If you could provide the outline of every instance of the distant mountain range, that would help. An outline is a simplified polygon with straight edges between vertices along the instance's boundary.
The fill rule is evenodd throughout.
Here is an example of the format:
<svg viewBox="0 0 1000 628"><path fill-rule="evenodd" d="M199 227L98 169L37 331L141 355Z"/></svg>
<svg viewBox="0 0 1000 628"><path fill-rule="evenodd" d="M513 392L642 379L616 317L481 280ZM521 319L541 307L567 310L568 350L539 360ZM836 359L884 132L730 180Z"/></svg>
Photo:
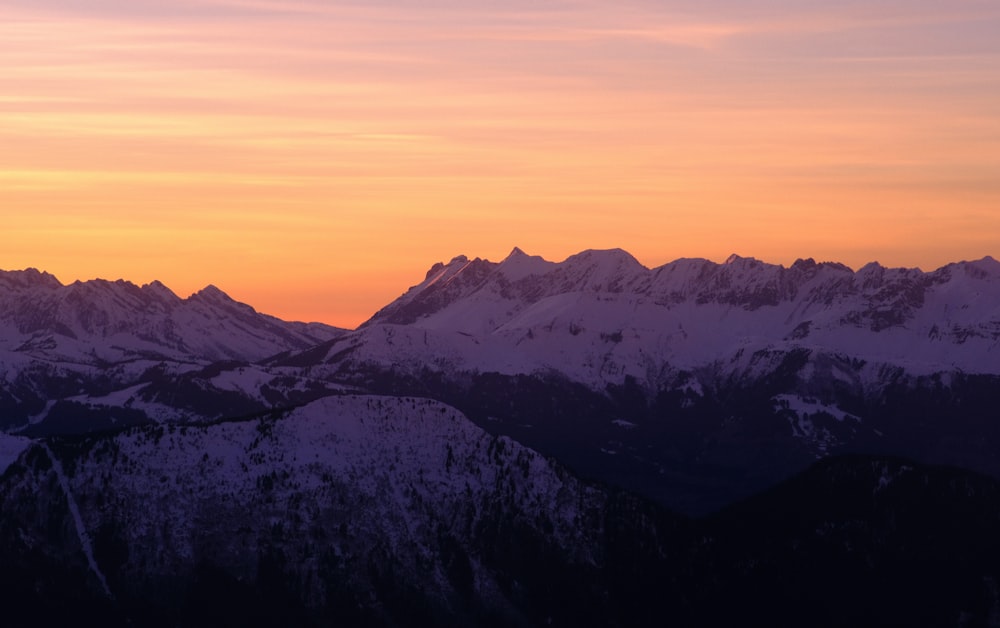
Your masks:
<svg viewBox="0 0 1000 628"><path fill-rule="evenodd" d="M320 324L289 323L257 312L250 306L234 301L219 289L211 285L185 299L180 298L164 285L156 281L140 287L126 281L94 280L63 285L50 274L30 269L24 271L0 272L0 340L7 350L36 358L67 362L117 364L139 359L190 360L257 360L291 348L305 348L341 335L343 330Z"/></svg>
<svg viewBox="0 0 1000 628"><path fill-rule="evenodd" d="M566 463L580 473L634 489L665 504L692 513L705 512L758 491L819 458L836 453L864 451L905 455L1000 475L1000 433L996 421L1000 368L1000 263L991 258L948 265L931 273L869 264L856 272L840 264L800 260L788 268L734 256L722 265L703 260L681 260L650 270L623 251L586 251L555 264L515 250L501 263L462 257L432 267L424 279L356 330L320 346L272 359L268 364L305 368L315 376L386 394L397 392L430 396L457 406L486 430L511 436Z"/></svg>
<svg viewBox="0 0 1000 628"><path fill-rule="evenodd" d="M686 258L649 270L623 250L586 251L555 264L516 249L500 263L460 256L434 265L418 283L355 330L281 321L235 301L211 286L183 300L162 285L96 280L65 285L39 270L0 272L0 431L0 561L9 566L0 599L27 607L56 604L109 621L195 625L347 622L353 624L658 625L671 616L683 625L725 625L739 618L715 606L714 599L737 600L755 625L843 625L865 619L863 607L848 605L825 617L800 601L778 608L781 595L861 598L883 625L1000 625L1000 551L994 537L1000 460L1000 263L989 257L929 271L797 261L789 268L733 256L723 264ZM892 605L932 583L941 595L893 615ZM886 598L871 595L866 586L885 588Z"/></svg>
<svg viewBox="0 0 1000 628"><path fill-rule="evenodd" d="M651 270L622 250L583 252L555 265L516 249L501 263L462 257L432 267L425 280L374 315L361 329L395 324L420 339L425 332L435 340L429 354L456 362L462 367L508 373L554 371L595 388L620 383L629 375L646 387L657 388L682 369L696 369L721 361L732 362L735 368L748 368L747 358L763 348L784 351L794 348L847 355L870 363L893 364L919 375L948 370L1000 374L1000 361L994 353L1000 341L1000 263L991 258L949 265L928 274L914 269L888 269L873 263L855 272L840 264L798 260L789 269L733 255L723 265L697 259L682 259ZM460 341L441 342L457 334L490 346L467 351Z"/></svg>

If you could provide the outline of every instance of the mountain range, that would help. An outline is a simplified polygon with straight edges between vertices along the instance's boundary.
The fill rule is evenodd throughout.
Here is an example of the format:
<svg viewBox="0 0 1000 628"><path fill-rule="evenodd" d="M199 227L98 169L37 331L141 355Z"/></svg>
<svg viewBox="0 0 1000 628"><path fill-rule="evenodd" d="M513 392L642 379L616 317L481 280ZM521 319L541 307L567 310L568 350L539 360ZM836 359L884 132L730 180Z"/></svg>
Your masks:
<svg viewBox="0 0 1000 628"><path fill-rule="evenodd" d="M686 258L650 270L622 250L586 251L556 264L514 249L501 263L461 256L433 265L421 280L355 330L281 321L234 301L212 285L184 300L162 285L97 280L66 285L36 269L0 273L0 472L0 553L6 565L4 601L28 610L55 605L114 623L214 625L347 623L353 625L661 625L671 618L681 625L845 625L880 616L879 625L1000 625L999 477L1000 473L1000 263L991 258L951 264L932 272L798 260L788 268L734 255L722 264Z"/></svg>

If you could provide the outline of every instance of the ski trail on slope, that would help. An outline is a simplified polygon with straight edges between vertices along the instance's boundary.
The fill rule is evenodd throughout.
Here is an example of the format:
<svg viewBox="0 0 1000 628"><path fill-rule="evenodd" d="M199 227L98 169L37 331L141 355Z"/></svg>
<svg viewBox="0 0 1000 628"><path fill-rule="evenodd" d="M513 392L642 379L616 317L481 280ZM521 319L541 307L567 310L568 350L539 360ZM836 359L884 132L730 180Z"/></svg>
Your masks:
<svg viewBox="0 0 1000 628"><path fill-rule="evenodd" d="M93 553L90 536L85 527L77 504L71 490L68 479L60 462L46 443L40 443L41 447L45 450L51 461L58 480L65 495L70 512L74 521L78 537L90 568L99 581L108 598L114 599L106 580L98 565Z"/></svg>

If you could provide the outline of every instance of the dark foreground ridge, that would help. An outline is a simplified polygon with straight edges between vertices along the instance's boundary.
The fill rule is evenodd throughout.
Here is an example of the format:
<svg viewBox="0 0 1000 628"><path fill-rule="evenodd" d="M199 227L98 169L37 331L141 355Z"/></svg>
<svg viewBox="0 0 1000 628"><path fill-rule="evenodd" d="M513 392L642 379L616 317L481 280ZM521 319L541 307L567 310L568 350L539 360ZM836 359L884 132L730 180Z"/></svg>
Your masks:
<svg viewBox="0 0 1000 628"><path fill-rule="evenodd" d="M427 508L409 525L429 528L419 537L421 546L392 550L392 541L371 527L342 525L321 531L302 524L302 513L323 512L322 521L348 520L360 507L349 485L319 493L287 512L277 485L297 478L263 480L254 495L211 512L187 512L180 503L176 521L196 519L200 538L223 540L236 520L243 547L232 555L222 546L202 546L191 556L173 556L165 570L160 554L170 549L136 542L127 527L143 525L140 505L108 507L97 493L77 483L79 506L94 533L92 552L114 595L106 596L73 538L71 518L42 448L35 448L0 481L0 561L0 599L9 625L54 625L75 622L153 626L421 626L426 625L591 626L989 626L1000 612L1000 482L962 470L922 465L902 459L856 455L826 459L764 493L700 519L685 518L619 491L567 482L562 489L587 502L574 541L553 532L554 520L503 489L469 498L473 508L484 510L471 526L453 525L443 503ZM68 474L83 473L89 459L120 456L109 443L98 438L52 445ZM531 481L521 471L523 452L494 452L497 487ZM185 484L183 474L163 477L163 486ZM269 492L280 507L260 516ZM163 445L182 446L184 440L163 434ZM303 543L315 564L303 571ZM278 430L282 418L258 423ZM421 557L415 564L406 559L410 551Z"/></svg>

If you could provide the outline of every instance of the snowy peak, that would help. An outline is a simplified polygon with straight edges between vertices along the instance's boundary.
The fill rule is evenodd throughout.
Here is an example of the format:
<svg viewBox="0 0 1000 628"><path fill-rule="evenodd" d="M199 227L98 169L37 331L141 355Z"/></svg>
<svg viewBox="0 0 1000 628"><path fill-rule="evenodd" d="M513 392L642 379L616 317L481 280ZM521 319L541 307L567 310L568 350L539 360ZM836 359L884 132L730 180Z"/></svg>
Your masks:
<svg viewBox="0 0 1000 628"><path fill-rule="evenodd" d="M554 274L560 275L562 290L566 292L580 291L597 292L620 293L634 286L648 274L648 269L642 265L630 254L620 249L587 250L566 259Z"/></svg>
<svg viewBox="0 0 1000 628"><path fill-rule="evenodd" d="M477 258L470 260L464 255L455 256L448 264L439 262L433 265L427 273L423 282L412 287L400 297L379 311L361 327L369 325L375 321L386 323L408 324L432 314L458 299L470 293L495 271L499 264Z"/></svg>
<svg viewBox="0 0 1000 628"><path fill-rule="evenodd" d="M179 301L179 297L171 290L157 279L148 284L144 284L141 288L142 291L147 294L162 301L173 302Z"/></svg>
<svg viewBox="0 0 1000 628"><path fill-rule="evenodd" d="M209 284L204 288L190 296L189 299L193 299L219 303L231 303L235 302L228 294L211 284Z"/></svg>
<svg viewBox="0 0 1000 628"><path fill-rule="evenodd" d="M515 282L534 275L544 275L550 271L557 265L538 256L529 256L516 246L507 257L499 264L497 271L505 277L508 281Z"/></svg>
<svg viewBox="0 0 1000 628"><path fill-rule="evenodd" d="M960 272L974 279L985 280L1000 280L1000 262L989 255L981 259L973 261L964 261L949 265L935 272L940 274Z"/></svg>
<svg viewBox="0 0 1000 628"><path fill-rule="evenodd" d="M305 348L343 334L343 330L321 325L308 326L286 322L256 312L251 306L235 301L212 285L183 300L158 280L140 287L128 281L95 279L63 285L50 275L30 270L0 274L0 352L6 348L40 359L90 363L96 359L105 364L142 356L166 359L197 360L239 359L253 361L287 350Z"/></svg>
<svg viewBox="0 0 1000 628"><path fill-rule="evenodd" d="M421 291L425 290L434 286L442 287L446 286L458 277L472 268L472 273L475 273L476 269L482 266L484 262L478 258L471 261L464 255L460 255L455 257L446 265L438 263L428 272L427 277L424 282L416 287Z"/></svg>
<svg viewBox="0 0 1000 628"><path fill-rule="evenodd" d="M6 271L0 270L0 289L4 288L9 289L21 289L35 287L42 287L55 288L63 286L56 277L46 272L42 272L34 268L28 268L20 271Z"/></svg>
<svg viewBox="0 0 1000 628"><path fill-rule="evenodd" d="M211 284L183 300L188 306L210 310L214 313L231 313L236 312L254 316L258 314L252 306L235 300L222 290Z"/></svg>

